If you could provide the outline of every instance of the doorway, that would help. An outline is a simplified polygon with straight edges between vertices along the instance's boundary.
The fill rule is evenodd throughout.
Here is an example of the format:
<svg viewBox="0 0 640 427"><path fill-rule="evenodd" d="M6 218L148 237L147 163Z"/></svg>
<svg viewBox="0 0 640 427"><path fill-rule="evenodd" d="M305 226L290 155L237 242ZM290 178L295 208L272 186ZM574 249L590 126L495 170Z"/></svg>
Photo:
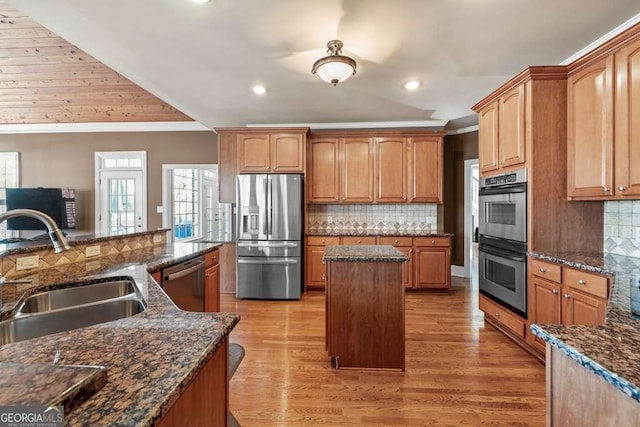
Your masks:
<svg viewBox="0 0 640 427"><path fill-rule="evenodd" d="M464 225L464 233L465 237L464 246L464 263L465 277L471 277L471 286L477 285L478 271L478 246L477 239L478 235L479 213L478 197L479 187L479 174L478 159L465 160Z"/></svg>

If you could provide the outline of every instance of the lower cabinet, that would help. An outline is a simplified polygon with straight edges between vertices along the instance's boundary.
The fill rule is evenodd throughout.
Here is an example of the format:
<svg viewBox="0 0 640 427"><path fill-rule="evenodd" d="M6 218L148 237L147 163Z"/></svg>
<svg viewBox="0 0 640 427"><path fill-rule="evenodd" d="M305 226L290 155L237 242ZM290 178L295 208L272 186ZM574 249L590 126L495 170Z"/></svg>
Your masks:
<svg viewBox="0 0 640 427"><path fill-rule="evenodd" d="M157 425L161 427L186 426L226 426L228 421L228 382L227 378L228 364L228 341L224 339L211 357L201 369L191 383L164 416Z"/></svg>
<svg viewBox="0 0 640 427"><path fill-rule="evenodd" d="M205 307L205 312L216 312L220 311L220 276L219 253L219 249L214 250L205 254L205 281L204 285Z"/></svg>
<svg viewBox="0 0 640 427"><path fill-rule="evenodd" d="M479 309L485 313L485 319L490 318L493 324L498 323L501 328L509 331L518 337L524 339L527 333L526 328L526 320L499 304L493 301L481 294L479 297Z"/></svg>
<svg viewBox="0 0 640 427"><path fill-rule="evenodd" d="M604 323L607 300L609 289L609 277L537 259L530 258L528 268L529 273L528 282L528 323L576 325L599 325ZM544 354L547 343L530 333L527 342Z"/></svg>
<svg viewBox="0 0 640 427"><path fill-rule="evenodd" d="M451 242L449 237L373 236L308 236L305 251L305 286L307 290L323 290L325 286L325 266L323 262L324 248L328 245L391 245L408 256L410 261L403 263L403 284L406 289L418 290L423 289L449 289L451 285Z"/></svg>

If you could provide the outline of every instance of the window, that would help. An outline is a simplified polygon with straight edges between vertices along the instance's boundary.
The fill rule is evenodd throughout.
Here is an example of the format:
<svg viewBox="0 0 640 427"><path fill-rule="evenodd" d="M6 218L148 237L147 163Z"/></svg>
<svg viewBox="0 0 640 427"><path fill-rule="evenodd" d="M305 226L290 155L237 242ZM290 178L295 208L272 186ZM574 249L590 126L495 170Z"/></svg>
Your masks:
<svg viewBox="0 0 640 427"><path fill-rule="evenodd" d="M0 152L0 213L6 212L6 188L14 188L19 187L19 156L18 152ZM16 232L8 231L6 221L0 224L0 238L5 238L16 237Z"/></svg>
<svg viewBox="0 0 640 427"><path fill-rule="evenodd" d="M201 236L200 223L199 219L200 211L200 179L201 171L194 169L173 169L173 219L174 237L178 240Z"/></svg>

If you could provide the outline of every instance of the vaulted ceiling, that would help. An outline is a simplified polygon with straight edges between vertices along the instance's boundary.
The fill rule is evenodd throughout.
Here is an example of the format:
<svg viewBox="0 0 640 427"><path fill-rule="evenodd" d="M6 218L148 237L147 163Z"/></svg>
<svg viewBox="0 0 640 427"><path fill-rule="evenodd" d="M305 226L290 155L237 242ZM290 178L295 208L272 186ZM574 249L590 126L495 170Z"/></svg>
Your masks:
<svg viewBox="0 0 640 427"><path fill-rule="evenodd" d="M450 121L461 123L474 116L469 107L528 65L556 65L616 27L640 13L640 3L636 0L289 0L213 0L202 5L186 0L9 0L13 6L128 79L208 127L272 124L416 122L440 127ZM357 74L334 88L309 72L314 61L325 54L327 41L338 38L344 42L344 53L358 60ZM403 89L402 84L413 78L424 84L412 93ZM254 84L263 84L268 90L262 97L251 93Z"/></svg>

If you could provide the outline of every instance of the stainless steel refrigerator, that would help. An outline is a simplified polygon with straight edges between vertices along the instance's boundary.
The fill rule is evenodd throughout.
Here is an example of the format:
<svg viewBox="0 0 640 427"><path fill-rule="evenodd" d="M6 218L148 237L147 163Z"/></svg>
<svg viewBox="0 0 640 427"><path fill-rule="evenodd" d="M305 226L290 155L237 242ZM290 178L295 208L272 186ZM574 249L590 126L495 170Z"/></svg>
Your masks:
<svg viewBox="0 0 640 427"><path fill-rule="evenodd" d="M302 279L301 255L302 251L302 216L303 206L302 193L303 185L302 174L250 174L237 176L237 270L236 297L241 298L268 299L300 299Z"/></svg>

